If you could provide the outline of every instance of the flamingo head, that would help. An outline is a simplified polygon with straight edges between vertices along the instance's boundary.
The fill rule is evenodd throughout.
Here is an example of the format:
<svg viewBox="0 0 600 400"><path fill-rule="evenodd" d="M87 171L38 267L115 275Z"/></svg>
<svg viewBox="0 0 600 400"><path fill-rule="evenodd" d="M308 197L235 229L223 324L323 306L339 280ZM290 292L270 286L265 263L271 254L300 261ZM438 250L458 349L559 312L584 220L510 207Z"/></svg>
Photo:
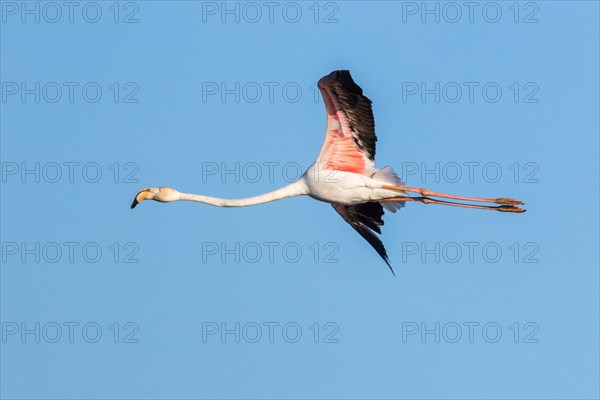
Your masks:
<svg viewBox="0 0 600 400"><path fill-rule="evenodd" d="M138 192L133 201L131 205L132 209L138 204L145 200L152 200L160 202L170 202L175 201L179 199L179 192L174 189L167 187L160 187L156 188L145 188Z"/></svg>

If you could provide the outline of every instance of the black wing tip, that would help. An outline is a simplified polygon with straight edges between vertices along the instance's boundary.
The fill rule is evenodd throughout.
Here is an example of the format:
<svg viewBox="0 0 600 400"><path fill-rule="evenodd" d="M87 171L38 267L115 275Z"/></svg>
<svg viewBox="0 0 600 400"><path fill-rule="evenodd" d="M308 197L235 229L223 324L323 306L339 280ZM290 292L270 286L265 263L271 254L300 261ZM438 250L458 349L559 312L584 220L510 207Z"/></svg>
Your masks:
<svg viewBox="0 0 600 400"><path fill-rule="evenodd" d="M333 76L333 79L346 89L354 93L358 94L362 96L363 92L362 88L354 81L349 70L336 70L331 73L330 76ZM370 104L372 102L368 99L367 99Z"/></svg>
<svg viewBox="0 0 600 400"><path fill-rule="evenodd" d="M385 256L382 256L383 260L385 261L387 265L394 277L396 277L396 275L389 261L389 259L386 252Z"/></svg>
<svg viewBox="0 0 600 400"><path fill-rule="evenodd" d="M331 73L337 74L335 75L339 78L348 78L352 79L351 75L349 70L336 70Z"/></svg>
<svg viewBox="0 0 600 400"><path fill-rule="evenodd" d="M335 70L331 72L328 76L332 77L333 78L345 78L349 77L351 80L351 75L349 70L344 69L342 70Z"/></svg>
<svg viewBox="0 0 600 400"><path fill-rule="evenodd" d="M381 204L377 202L371 202L352 205L346 205L331 203L332 207L339 213L346 222L366 240L384 261L394 276L396 275L389 261L388 255L384 245L380 238L373 231L380 233L379 226L383 225L382 218L384 214L383 208Z"/></svg>
<svg viewBox="0 0 600 400"><path fill-rule="evenodd" d="M335 70L328 74L324 76L319 80L318 84L319 88L325 86L326 84L330 84L334 82L339 82L342 86L352 88L354 89L356 87L360 89L353 79L351 75L349 70ZM362 95L362 89L361 92Z"/></svg>

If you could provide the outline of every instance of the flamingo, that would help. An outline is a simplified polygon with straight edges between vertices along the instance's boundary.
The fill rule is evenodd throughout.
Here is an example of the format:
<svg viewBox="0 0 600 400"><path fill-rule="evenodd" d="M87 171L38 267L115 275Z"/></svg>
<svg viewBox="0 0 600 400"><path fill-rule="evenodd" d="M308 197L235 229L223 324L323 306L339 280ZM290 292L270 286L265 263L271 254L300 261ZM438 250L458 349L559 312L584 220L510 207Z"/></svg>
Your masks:
<svg viewBox="0 0 600 400"><path fill-rule="evenodd" d="M191 201L222 207L243 207L261 204L295 196L307 195L317 200L330 203L336 212L371 245L395 275L385 248L377 234L381 234L384 211L396 212L408 202L414 202L506 212L519 213L526 211L518 206L525 203L509 198L483 198L454 195L432 191L424 188L408 187L401 181L389 165L377 170L375 166L376 138L371 102L352 78L349 70L336 70L320 79L318 85L326 107L327 125L324 143L316 160L297 181L271 192L252 197L237 199L227 199L180 192L168 187L145 188L138 192L131 205L132 209L143 200L152 200L160 202ZM501 204L498 206L464 203L435 199L430 197L471 202ZM408 196L413 192L420 196Z"/></svg>

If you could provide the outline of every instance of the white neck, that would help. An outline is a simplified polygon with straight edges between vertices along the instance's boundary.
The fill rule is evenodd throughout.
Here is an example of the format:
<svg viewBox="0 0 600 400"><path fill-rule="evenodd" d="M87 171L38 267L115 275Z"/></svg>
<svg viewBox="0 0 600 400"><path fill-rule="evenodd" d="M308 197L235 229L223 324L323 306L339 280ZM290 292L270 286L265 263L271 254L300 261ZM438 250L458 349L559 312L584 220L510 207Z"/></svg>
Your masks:
<svg viewBox="0 0 600 400"><path fill-rule="evenodd" d="M255 205L269 202L289 197L304 195L308 193L306 185L301 178L300 180L274 191L260 195L241 199L225 199L195 194L179 193L179 197L177 200L191 201L198 202L220 207L242 207Z"/></svg>

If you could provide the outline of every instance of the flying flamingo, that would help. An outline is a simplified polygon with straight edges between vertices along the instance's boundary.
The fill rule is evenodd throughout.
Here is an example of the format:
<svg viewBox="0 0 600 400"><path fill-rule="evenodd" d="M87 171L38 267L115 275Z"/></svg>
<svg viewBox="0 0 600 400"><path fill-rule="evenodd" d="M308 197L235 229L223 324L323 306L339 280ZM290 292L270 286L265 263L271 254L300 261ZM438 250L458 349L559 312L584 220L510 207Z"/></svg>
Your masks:
<svg viewBox="0 0 600 400"><path fill-rule="evenodd" d="M134 197L131 209L144 200L153 200L161 202L170 202L183 200L198 202L220 207L242 207L256 205L294 196L307 195L317 200L330 203L337 213L359 233L377 252L395 275L382 242L375 233L381 234L383 208L395 213L405 202L414 201L423 203L520 213L526 210L516 206L524 203L510 198L482 198L452 195L421 188L406 187L389 165L381 169L374 168L376 140L371 100L363 95L362 89L355 83L348 70L337 70L320 79L318 85L326 107L327 125L325 140L317 159L298 180L277 190L253 197L238 199L224 199L195 194L182 193L169 187L147 188L142 190ZM463 203L432 199L432 197L465 201L501 204L496 206ZM410 197L407 193L418 193L419 197Z"/></svg>

